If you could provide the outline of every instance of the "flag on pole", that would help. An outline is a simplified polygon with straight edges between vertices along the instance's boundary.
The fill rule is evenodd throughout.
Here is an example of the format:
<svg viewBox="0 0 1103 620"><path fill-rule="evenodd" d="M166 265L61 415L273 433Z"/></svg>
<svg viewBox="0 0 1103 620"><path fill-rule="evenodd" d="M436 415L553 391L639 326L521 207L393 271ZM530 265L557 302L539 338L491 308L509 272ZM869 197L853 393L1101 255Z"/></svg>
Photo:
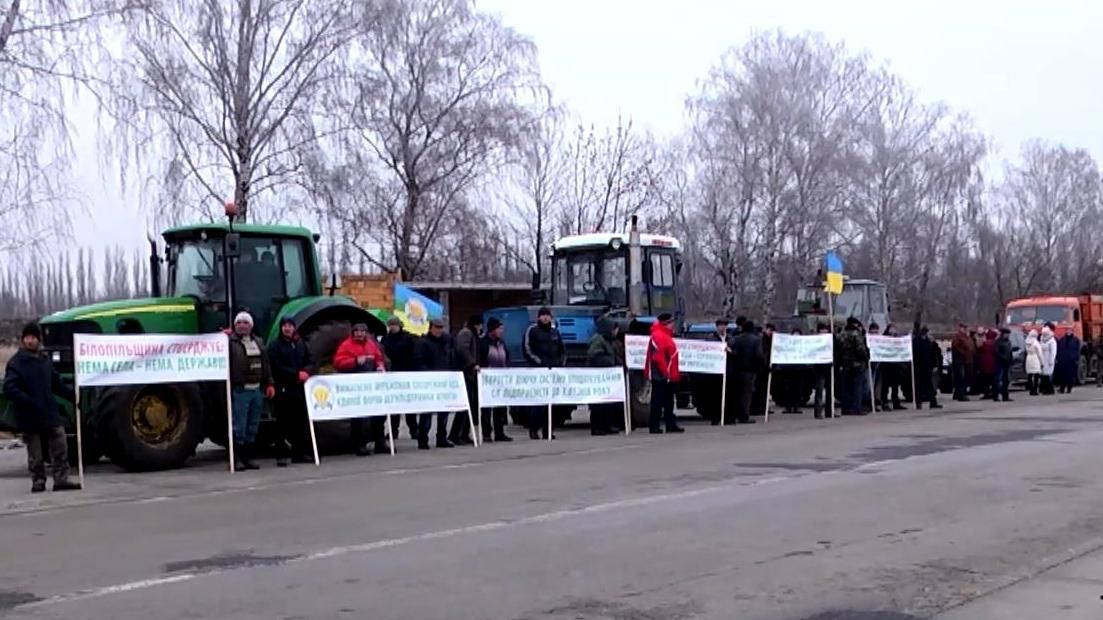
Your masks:
<svg viewBox="0 0 1103 620"><path fill-rule="evenodd" d="M826 275L825 291L831 294L839 295L843 289L843 261L835 251L828 251L825 257L827 277Z"/></svg>

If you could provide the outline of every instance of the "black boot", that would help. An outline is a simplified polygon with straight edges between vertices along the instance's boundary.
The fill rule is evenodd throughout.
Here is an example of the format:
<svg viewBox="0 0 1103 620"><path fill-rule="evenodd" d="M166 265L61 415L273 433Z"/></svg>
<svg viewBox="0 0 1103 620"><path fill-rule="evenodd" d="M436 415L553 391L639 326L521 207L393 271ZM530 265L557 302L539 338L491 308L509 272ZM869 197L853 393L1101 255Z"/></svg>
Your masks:
<svg viewBox="0 0 1103 620"><path fill-rule="evenodd" d="M257 470L261 467L252 459L255 451L255 444L246 444L243 448L243 453L242 462L245 470Z"/></svg>
<svg viewBox="0 0 1103 620"><path fill-rule="evenodd" d="M34 493L41 493L46 491L46 484L45 480L35 480L33 482L31 492Z"/></svg>
<svg viewBox="0 0 1103 620"><path fill-rule="evenodd" d="M534 429L530 429L529 432L529 436L531 440L539 440L540 438L538 430Z"/></svg>
<svg viewBox="0 0 1103 620"><path fill-rule="evenodd" d="M233 447L234 453L234 462L233 466L235 471L243 471L247 469L244 460L244 454L245 448L243 444L234 443Z"/></svg>

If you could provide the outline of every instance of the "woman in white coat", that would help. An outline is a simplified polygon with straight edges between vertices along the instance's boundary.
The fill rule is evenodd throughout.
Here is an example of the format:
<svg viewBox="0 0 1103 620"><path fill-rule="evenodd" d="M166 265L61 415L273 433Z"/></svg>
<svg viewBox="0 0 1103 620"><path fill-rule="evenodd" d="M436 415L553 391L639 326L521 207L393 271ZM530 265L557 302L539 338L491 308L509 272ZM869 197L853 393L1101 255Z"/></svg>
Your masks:
<svg viewBox="0 0 1103 620"><path fill-rule="evenodd" d="M1055 367L1057 352L1057 342L1053 332L1047 325L1041 330L1040 343L1042 351L1042 363L1041 392L1044 394L1054 394L1053 377Z"/></svg>
<svg viewBox="0 0 1103 620"><path fill-rule="evenodd" d="M1024 346L1025 352L1025 370L1027 374L1027 386L1031 395L1037 395L1042 371L1042 349L1038 340L1038 336L1037 331L1031 330L1026 337Z"/></svg>

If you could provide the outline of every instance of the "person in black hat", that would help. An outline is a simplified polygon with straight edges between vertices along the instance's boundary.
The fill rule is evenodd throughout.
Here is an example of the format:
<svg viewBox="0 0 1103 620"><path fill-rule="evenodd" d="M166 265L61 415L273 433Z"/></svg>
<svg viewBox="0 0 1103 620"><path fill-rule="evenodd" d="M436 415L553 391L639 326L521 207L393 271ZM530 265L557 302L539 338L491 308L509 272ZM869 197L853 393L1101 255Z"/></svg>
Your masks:
<svg viewBox="0 0 1103 620"><path fill-rule="evenodd" d="M285 316L280 322L280 334L268 347L268 357L275 389L273 403L279 435L275 444L277 466L286 467L291 460L297 463L312 462L309 438L309 420L307 416L305 396L303 385L315 371L306 343L299 337L295 320Z"/></svg>
<svg viewBox="0 0 1103 620"><path fill-rule="evenodd" d="M758 375L766 365L762 340L752 321L744 320L741 332L732 340L731 369L729 380L734 398L729 398L729 403L733 403L736 421L744 425L756 422L751 416Z"/></svg>
<svg viewBox="0 0 1103 620"><path fill-rule="evenodd" d="M431 319L429 328L429 332L418 342L415 355L418 371L453 371L455 367L455 356L452 338L445 332L443 322L438 319ZM452 448L455 444L448 439L448 428L449 412L436 413L437 424L436 433L436 448ZM429 438L434 414L421 414L419 426L418 448L424 450L430 449Z"/></svg>
<svg viewBox="0 0 1103 620"><path fill-rule="evenodd" d="M392 316L387 323L387 332L383 337L381 342L385 356L389 364L389 370L396 372L409 372L417 370L415 360L415 352L417 337L405 330L402 321L397 317ZM410 438L416 440L418 436L418 414L406 414L405 419ZM399 428L401 423L400 416L395 415L391 417L392 431L392 437L397 439Z"/></svg>
<svg viewBox="0 0 1103 620"><path fill-rule="evenodd" d="M549 308L543 307L537 311L537 321L526 329L522 344L522 350L528 364L533 367L551 368L564 366L566 362L566 350L560 333L553 323L553 317ZM538 406L527 409L530 439L540 439L541 433L545 439L551 436L552 429L547 428L546 407Z"/></svg>
<svg viewBox="0 0 1103 620"><path fill-rule="evenodd" d="M683 433L684 429L678 425L675 410L675 389L680 380L680 373L677 344L673 337L673 315L662 312L652 326L645 361L644 374L651 384L651 392L649 432L653 434L670 433ZM660 424L665 424L665 430Z"/></svg>
<svg viewBox="0 0 1103 620"><path fill-rule="evenodd" d="M479 368L478 361L478 345L484 320L478 315L471 315L464 326L456 335L454 340L457 369L463 372L471 412L475 413L477 408L477 380ZM450 441L458 445L472 445L471 430L466 416L455 416L449 436Z"/></svg>
<svg viewBox="0 0 1103 620"><path fill-rule="evenodd" d="M492 316L486 323L486 334L479 342L478 364L480 368L507 368L510 364L509 354L504 339L505 327L500 320ZM484 408L481 412L481 425L484 441L491 441L491 427L493 427L493 442L508 442L513 440L505 432L508 411L506 407L495 408Z"/></svg>
<svg viewBox="0 0 1103 620"><path fill-rule="evenodd" d="M21 434L28 454L28 466L32 479L32 494L46 491L46 473L43 444L49 449L54 491L78 490L82 487L68 479L69 470L66 434L54 395L60 396L71 402L75 401L74 391L64 384L41 347L41 330L37 324L33 323L23 327L20 350L8 361L3 386L3 392L14 412L16 427Z"/></svg>
<svg viewBox="0 0 1103 620"><path fill-rule="evenodd" d="M724 375L699 375L692 378L695 385L694 394L694 401L700 414L714 425L719 425L721 417L720 407L723 400L721 392L725 389ZM729 319L721 317L715 320L715 331L709 335L709 340L724 343L727 351L726 357L729 375L733 370L733 358L731 354L733 336L729 335ZM731 381L726 387L729 394L733 393ZM727 397L727 407L731 410L732 400ZM697 403L698 395L702 402ZM699 381L700 389L695 386ZM732 419L724 414L727 419Z"/></svg>

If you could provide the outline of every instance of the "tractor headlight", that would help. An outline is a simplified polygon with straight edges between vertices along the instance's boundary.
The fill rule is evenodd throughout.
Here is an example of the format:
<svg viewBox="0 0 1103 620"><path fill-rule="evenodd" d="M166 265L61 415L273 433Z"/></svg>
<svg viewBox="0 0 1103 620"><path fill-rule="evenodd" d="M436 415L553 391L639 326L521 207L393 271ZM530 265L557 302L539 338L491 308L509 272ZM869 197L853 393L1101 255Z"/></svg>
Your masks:
<svg viewBox="0 0 1103 620"><path fill-rule="evenodd" d="M618 238L613 238L610 243L611 250L618 251L622 248L623 244L622 239Z"/></svg>

